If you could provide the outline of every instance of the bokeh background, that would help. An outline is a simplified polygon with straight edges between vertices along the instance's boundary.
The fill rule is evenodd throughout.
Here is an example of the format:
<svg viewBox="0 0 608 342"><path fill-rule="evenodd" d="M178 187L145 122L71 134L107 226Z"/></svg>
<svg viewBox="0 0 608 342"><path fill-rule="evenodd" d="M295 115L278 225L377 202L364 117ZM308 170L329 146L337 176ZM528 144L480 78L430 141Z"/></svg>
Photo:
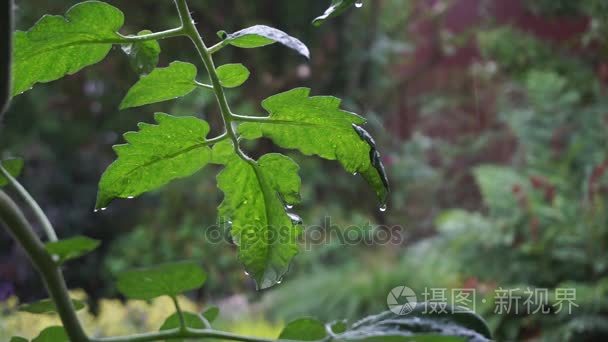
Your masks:
<svg viewBox="0 0 608 342"><path fill-rule="evenodd" d="M310 62L279 45L253 50L227 48L217 55L217 63L242 62L254 72L243 88L228 91L235 113L261 115L260 100L296 86L311 86L313 93L343 97L345 108L365 116L383 154L392 188L389 210L381 213L372 193L361 180L343 172L338 164L288 153L301 164L304 203L296 208L306 225L368 233L382 226L403 227L403 243L384 245L343 245L333 240L299 254L283 284L259 293L238 262L234 246L228 243L212 244L205 240L205 230L216 224L216 208L222 197L214 185L217 169L207 168L195 176L134 200L114 202L105 212L93 213L98 178L115 157L111 145L122 142L122 133L135 129L138 122L151 122L153 112L199 116L218 128L218 113L211 94L200 90L182 100L119 112L118 103L137 78L123 52L117 46L105 61L69 78L42 86L15 98L0 137L0 154L24 156L27 165L21 181L39 201L62 237L82 234L104 241L97 252L64 267L68 283L77 295L88 298L89 310L82 316L90 330L100 336L158 328L172 310L170 302L125 302L113 286L114 274L129 268L185 259L197 259L210 275L205 288L182 299L188 309L218 304L222 309L221 324L232 330L263 336L276 336L284 322L306 314L330 321L343 318L351 321L386 309L386 297L391 288L404 284L422 293L425 288L475 288L478 312L487 319L498 340L601 341L608 337L608 0L371 0L317 29L309 23L327 7L329 1L226 0L190 2L204 39L213 44L218 30L233 31L256 24L272 25L302 39L312 50ZM14 312L16 304L46 297L42 285L21 249L0 229L0 341L14 334L30 336L57 319ZM576 308L572 314L494 314L494 305L481 305L481 298L493 298L495 288L577 288ZM178 24L171 0L108 1L125 11L127 22L123 33L135 33L143 29L162 30ZM17 29L28 29L44 13L63 14L76 0L17 0ZM186 39L162 41L161 67L177 59L197 63L196 54ZM248 147L253 154L279 151L266 140Z"/></svg>

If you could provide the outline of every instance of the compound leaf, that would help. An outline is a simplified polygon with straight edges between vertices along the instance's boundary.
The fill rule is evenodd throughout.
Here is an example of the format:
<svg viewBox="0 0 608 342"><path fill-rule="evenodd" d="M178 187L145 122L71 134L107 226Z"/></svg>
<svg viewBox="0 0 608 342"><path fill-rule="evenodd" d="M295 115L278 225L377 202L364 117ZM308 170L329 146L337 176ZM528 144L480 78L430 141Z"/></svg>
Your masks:
<svg viewBox="0 0 608 342"><path fill-rule="evenodd" d="M242 64L227 64L221 66L217 68L217 74L219 78L220 82L223 87L230 88L234 88L239 86L246 82L250 75L250 71Z"/></svg>
<svg viewBox="0 0 608 342"><path fill-rule="evenodd" d="M181 293L200 288L204 283L206 279L206 274L195 262L180 262L160 265L152 267L129 271L123 273L119 275L117 285L119 291L128 298L135 299L148 300L162 296L168 296L175 297Z"/></svg>
<svg viewBox="0 0 608 342"><path fill-rule="evenodd" d="M47 243L45 246L46 250L53 256L58 258L56 261L59 265L69 260L77 258L94 250L100 245L100 241L83 236L78 236L73 238Z"/></svg>
<svg viewBox="0 0 608 342"><path fill-rule="evenodd" d="M275 95L263 101L262 105L271 115L261 122L247 122L240 125L239 131L245 139L254 139L265 137L270 138L276 144L284 148L297 149L307 155L317 155L328 160L338 160L349 173L359 173L366 179L375 190L381 203L385 203L388 192L388 183L380 157L370 136L359 125L366 123L363 118L355 114L339 109L341 102L338 98L327 96L309 97L310 89L306 88L298 88Z"/></svg>
<svg viewBox="0 0 608 342"><path fill-rule="evenodd" d="M31 303L26 304L19 306L18 310L24 312L35 314L51 314L57 312L57 307L51 299L46 299L37 302ZM84 302L79 300L71 299L72 303L76 311L83 310L86 306Z"/></svg>
<svg viewBox="0 0 608 342"><path fill-rule="evenodd" d="M272 286L279 282L287 271L291 260L298 252L296 240L302 230L285 210L285 203L294 202L297 197L293 192L299 192L300 182L297 164L287 157L279 154L266 154L256 162L252 160L245 161L234 154L227 162L226 168L218 175L218 186L224 193L224 199L219 209L220 217L231 225L231 234L239 249L239 256L247 271L255 280L259 289L264 289Z"/></svg>
<svg viewBox="0 0 608 342"><path fill-rule="evenodd" d="M277 42L294 50L308 59L310 58L310 52L307 46L299 40L278 29L263 25L256 25L230 34L223 31L218 32L218 36L223 39L225 44L229 44L241 48L254 48L266 46Z"/></svg>
<svg viewBox="0 0 608 342"><path fill-rule="evenodd" d="M279 337L280 340L305 341L317 341L322 340L327 337L327 333L323 323L313 318L301 318L288 323L281 333Z"/></svg>
<svg viewBox="0 0 608 342"><path fill-rule="evenodd" d="M130 108L170 100L187 95L193 91L197 86L195 79L197 75L197 68L192 64L178 61L171 63L167 68L156 68L149 74L144 76L130 89L120 105L120 109Z"/></svg>
<svg viewBox="0 0 608 342"><path fill-rule="evenodd" d="M159 57L161 50L159 43L155 40L151 40L149 41L145 41L132 43L123 45L122 50L129 58L130 64L133 70L139 74L148 74L154 70L157 66L159 61ZM138 35L144 35L152 33L153 31L145 30L138 33Z"/></svg>
<svg viewBox="0 0 608 342"><path fill-rule="evenodd" d="M0 162L1 166L13 177L18 177L21 173L23 169L24 163L23 159L17 158L13 158L11 159L7 159ZM9 184L9 180L0 172L0 188Z"/></svg>
<svg viewBox="0 0 608 342"><path fill-rule="evenodd" d="M53 326L45 329L35 338L31 342L71 342L64 328L60 326Z"/></svg>
<svg viewBox="0 0 608 342"><path fill-rule="evenodd" d="M188 312L183 312L183 315L185 323L188 328L197 329L203 329L207 328L203 320L196 314ZM180 319L178 313L175 313L168 317L159 329L160 331L174 329L180 327ZM180 339L170 339L166 341L175 342L181 342L185 340Z"/></svg>
<svg viewBox="0 0 608 342"><path fill-rule="evenodd" d="M177 117L162 113L156 113L155 118L158 125L139 123L140 132L129 132L124 135L127 144L114 146L118 158L105 172L100 181L96 208L105 208L113 198L131 198L160 187L173 180L190 176L202 168L210 161L211 151L205 138L209 132L209 126L207 122L194 117Z"/></svg>
<svg viewBox="0 0 608 342"><path fill-rule="evenodd" d="M37 83L44 83L56 80L68 74L73 74L88 66L100 62L109 53L113 43L121 42L123 38L117 33L124 23L124 14L118 9L101 1L88 1L76 5L69 9L64 17L48 15L42 17L28 32L16 31L14 37L13 68L13 95L21 94Z"/></svg>
<svg viewBox="0 0 608 342"><path fill-rule="evenodd" d="M313 20L313 25L318 26L322 25L325 21L331 18L338 16L344 12L349 8L359 1L363 0L332 0L332 4L324 13L324 14L318 17Z"/></svg>

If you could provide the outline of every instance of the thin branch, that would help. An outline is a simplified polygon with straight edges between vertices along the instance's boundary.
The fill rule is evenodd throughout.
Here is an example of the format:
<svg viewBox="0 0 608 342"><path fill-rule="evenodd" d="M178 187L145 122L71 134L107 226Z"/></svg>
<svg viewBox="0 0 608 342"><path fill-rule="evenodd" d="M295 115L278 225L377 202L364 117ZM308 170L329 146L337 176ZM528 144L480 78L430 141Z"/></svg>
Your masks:
<svg viewBox="0 0 608 342"><path fill-rule="evenodd" d="M53 242L59 240L52 225L50 221L44 212L38 204L24 187L5 169L0 165L0 172L3 176L9 180L9 183L15 190L19 194L34 213L37 218L40 222L49 240Z"/></svg>
<svg viewBox="0 0 608 342"><path fill-rule="evenodd" d="M187 327L183 312L181 308L177 298L175 296L171 296L171 298L173 302L179 319L180 327L180 332L185 332L187 329Z"/></svg>
<svg viewBox="0 0 608 342"><path fill-rule="evenodd" d="M138 35L120 36L124 41L118 43L133 42L141 42L153 40L159 40L164 39L181 36L185 35L183 27L180 27L158 32L142 35Z"/></svg>

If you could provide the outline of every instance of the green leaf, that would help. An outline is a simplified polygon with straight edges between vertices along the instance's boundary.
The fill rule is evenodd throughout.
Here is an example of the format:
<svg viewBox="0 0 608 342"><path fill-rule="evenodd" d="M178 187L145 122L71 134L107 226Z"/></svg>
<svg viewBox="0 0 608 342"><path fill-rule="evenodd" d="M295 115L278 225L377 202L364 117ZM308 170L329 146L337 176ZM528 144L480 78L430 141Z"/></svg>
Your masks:
<svg viewBox="0 0 608 342"><path fill-rule="evenodd" d="M332 4L324 13L324 14L318 17L313 20L313 25L317 26L321 26L325 21L329 19L340 15L359 1L363 0L332 0Z"/></svg>
<svg viewBox="0 0 608 342"><path fill-rule="evenodd" d="M281 333L279 339L283 340L304 341L314 341L321 340L327 337L327 333L323 323L313 318L301 318L288 323Z"/></svg>
<svg viewBox="0 0 608 342"><path fill-rule="evenodd" d="M335 334L340 334L346 331L348 327L345 320L342 320L338 321L332 322L327 325L331 332Z"/></svg>
<svg viewBox="0 0 608 342"><path fill-rule="evenodd" d="M385 203L388 192L388 184L379 154L376 150L374 140L359 125L366 123L363 118L355 114L339 109L341 102L338 98L327 96L309 97L310 89L306 88L297 88L286 92L275 95L263 101L262 105L271 115L262 122L247 122L240 125L239 131L245 139L270 138L273 142L281 147L291 149L297 149L306 155L316 155L329 160L338 160L349 174L359 173L367 180L374 189L381 203ZM368 136L362 137L364 131Z"/></svg>
<svg viewBox="0 0 608 342"><path fill-rule="evenodd" d="M44 329L39 335L39 336L33 339L32 342L70 342L66 332L63 327L58 326L54 326Z"/></svg>
<svg viewBox="0 0 608 342"><path fill-rule="evenodd" d="M342 342L351 341L379 342L432 341L444 342L451 341L468 341L485 342L491 340L491 334L483 319L471 311L461 308L456 311L451 307L446 307L446 312L439 313L435 311L426 303L418 303L412 312L404 315L398 315L389 311L374 316L370 316L354 324L350 329L343 333L335 336L334 340Z"/></svg>
<svg viewBox="0 0 608 342"><path fill-rule="evenodd" d="M204 317L210 323L211 323L216 320L220 312L219 308L216 306L212 306L208 308L202 313L203 318Z"/></svg>
<svg viewBox="0 0 608 342"><path fill-rule="evenodd" d="M50 314L57 313L57 307L51 299L46 299L37 302L31 303L26 304L19 306L18 310L24 312L35 314ZM72 303L76 311L83 310L86 306L85 302L78 300L72 299Z"/></svg>
<svg viewBox="0 0 608 342"><path fill-rule="evenodd" d="M124 40L117 32L123 26L124 20L123 13L118 9L106 3L97 1L88 1L76 5L68 10L65 17L47 15L43 17L27 32L17 31L14 36L13 69L13 95L21 94L39 82L44 83L56 80L66 75L76 73L85 67L99 62L104 59L112 47L112 43L119 43Z"/></svg>
<svg viewBox="0 0 608 342"><path fill-rule="evenodd" d="M119 291L128 298L135 299L148 300L162 296L168 296L175 297L181 293L200 288L204 283L206 279L206 274L195 262L181 262L179 263L172 263L134 270L125 272L119 275L117 285Z"/></svg>
<svg viewBox="0 0 608 342"><path fill-rule="evenodd" d="M254 48L266 46L277 42L294 50L308 59L310 58L310 52L307 46L299 40L278 29L263 25L257 25L229 34L224 31L218 32L218 36L223 39L225 44L229 44L241 48Z"/></svg>
<svg viewBox="0 0 608 342"><path fill-rule="evenodd" d="M188 328L199 329L203 329L207 328L203 320L196 314L188 312L183 312L184 319L185 323ZM165 321L159 330L161 331L174 329L180 327L180 321L178 313L175 313L168 317ZM180 339L170 339L166 341L177 342L181 342L185 340Z"/></svg>
<svg viewBox="0 0 608 342"><path fill-rule="evenodd" d="M158 64L161 51L158 41L154 40L138 42L123 45L122 48L123 52L129 57L130 64L133 70L139 74L148 74L154 70ZM140 36L152 33L152 31L145 30L138 33Z"/></svg>
<svg viewBox="0 0 608 342"><path fill-rule="evenodd" d="M55 261L59 264L62 264L68 260L78 258L96 249L100 245L100 241L82 236L78 236L76 237L55 242L46 243L45 247L48 252L55 257L59 258Z"/></svg>
<svg viewBox="0 0 608 342"><path fill-rule="evenodd" d="M13 336L10 340L9 342L27 342L29 341L25 338L17 336Z"/></svg>
<svg viewBox="0 0 608 342"><path fill-rule="evenodd" d="M168 67L155 69L148 75L143 76L128 92L120 105L120 109L125 109L170 100L188 95L197 87L196 81L197 69L193 64L178 61L171 63Z"/></svg>
<svg viewBox="0 0 608 342"><path fill-rule="evenodd" d="M239 86L243 84L248 79L250 75L250 71L242 64L227 64L221 66L217 68L217 72L220 82L223 87L230 88L234 88Z"/></svg>
<svg viewBox="0 0 608 342"><path fill-rule="evenodd" d="M11 159L7 159L0 162L1 166L13 177L18 177L21 173L23 169L24 163L23 159L17 158L13 158ZM9 180L0 172L0 188L9 184Z"/></svg>
<svg viewBox="0 0 608 342"><path fill-rule="evenodd" d="M227 162L226 168L218 175L218 185L225 195L219 210L220 216L224 222L231 222L231 234L239 249L239 256L247 271L255 280L259 289L264 289L272 286L279 282L287 271L291 260L298 253L297 238L302 231L285 210L285 204L295 204L301 183L298 173L299 167L289 158L279 154L265 154L257 163L251 160L245 161L234 154Z"/></svg>
<svg viewBox="0 0 608 342"><path fill-rule="evenodd" d="M105 172L100 181L97 202L97 208L105 208L113 198L131 198L160 187L173 180L190 176L202 168L210 161L211 151L205 138L209 131L209 125L204 121L194 117L177 117L157 112L155 116L158 125L141 123L139 132L129 132L124 135L127 144L114 146L118 158Z"/></svg>

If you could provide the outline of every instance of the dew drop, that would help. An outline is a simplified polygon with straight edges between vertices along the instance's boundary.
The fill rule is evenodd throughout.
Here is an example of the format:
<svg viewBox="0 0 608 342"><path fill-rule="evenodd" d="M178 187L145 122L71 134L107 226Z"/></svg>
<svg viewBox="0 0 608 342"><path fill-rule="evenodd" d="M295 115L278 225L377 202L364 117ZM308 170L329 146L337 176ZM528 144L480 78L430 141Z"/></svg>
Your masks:
<svg viewBox="0 0 608 342"><path fill-rule="evenodd" d="M244 274L249 277L251 275L246 271L244 271Z"/></svg>
<svg viewBox="0 0 608 342"><path fill-rule="evenodd" d="M94 209L93 212L96 213L100 211L98 209Z"/></svg>
<svg viewBox="0 0 608 342"><path fill-rule="evenodd" d="M282 282L282 280L278 280L277 283L277 285L280 285Z"/></svg>
<svg viewBox="0 0 608 342"><path fill-rule="evenodd" d="M287 213L293 224L298 225L304 224L303 223L303 221L301 217L293 213Z"/></svg>
<svg viewBox="0 0 608 342"><path fill-rule="evenodd" d="M351 175L356 176L358 175L358 172L355 172Z"/></svg>
<svg viewBox="0 0 608 342"><path fill-rule="evenodd" d="M287 204L286 207L286 209L290 210L293 209L293 205L291 204Z"/></svg>
<svg viewBox="0 0 608 342"><path fill-rule="evenodd" d="M358 8L362 8L363 6L363 0L357 0L355 3L355 7Z"/></svg>
<svg viewBox="0 0 608 342"><path fill-rule="evenodd" d="M136 197L132 196L128 196L127 199L133 199Z"/></svg>
<svg viewBox="0 0 608 342"><path fill-rule="evenodd" d="M379 210L382 212L386 212L388 208L386 204L383 204L379 206Z"/></svg>
<svg viewBox="0 0 608 342"><path fill-rule="evenodd" d="M107 209L107 207L102 208L99 210L103 211L106 211Z"/></svg>

